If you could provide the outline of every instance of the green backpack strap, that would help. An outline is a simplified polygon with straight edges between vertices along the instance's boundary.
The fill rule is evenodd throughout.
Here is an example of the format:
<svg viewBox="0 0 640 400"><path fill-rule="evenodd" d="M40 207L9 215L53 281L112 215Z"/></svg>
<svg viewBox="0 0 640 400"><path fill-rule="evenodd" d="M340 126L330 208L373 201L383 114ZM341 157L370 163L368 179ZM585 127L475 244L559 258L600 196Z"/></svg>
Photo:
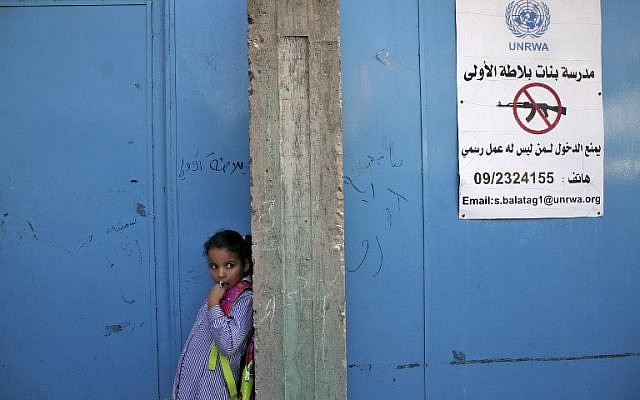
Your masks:
<svg viewBox="0 0 640 400"><path fill-rule="evenodd" d="M252 395L254 394L254 385L253 360L248 363L250 364L245 366L242 372L242 379L240 387L241 393L241 399L246 400L253 399Z"/></svg>
<svg viewBox="0 0 640 400"><path fill-rule="evenodd" d="M209 356L208 369L212 371L216 369L216 363L218 358L220 359L220 363L230 397L231 400L238 400L238 395L237 386L232 372L228 357L220 353L215 343L212 343L211 351Z"/></svg>

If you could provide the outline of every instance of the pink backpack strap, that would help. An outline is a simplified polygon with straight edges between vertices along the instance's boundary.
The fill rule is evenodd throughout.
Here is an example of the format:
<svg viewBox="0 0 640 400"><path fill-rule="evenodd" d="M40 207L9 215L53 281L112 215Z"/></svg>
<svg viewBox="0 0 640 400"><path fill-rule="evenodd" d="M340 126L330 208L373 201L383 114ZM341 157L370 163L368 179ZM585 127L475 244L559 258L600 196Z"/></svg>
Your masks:
<svg viewBox="0 0 640 400"><path fill-rule="evenodd" d="M247 280L242 280L232 287L228 289L225 295L220 304L220 306L225 315L228 316L232 305L239 296L243 292L248 289L250 290L252 286L252 282Z"/></svg>

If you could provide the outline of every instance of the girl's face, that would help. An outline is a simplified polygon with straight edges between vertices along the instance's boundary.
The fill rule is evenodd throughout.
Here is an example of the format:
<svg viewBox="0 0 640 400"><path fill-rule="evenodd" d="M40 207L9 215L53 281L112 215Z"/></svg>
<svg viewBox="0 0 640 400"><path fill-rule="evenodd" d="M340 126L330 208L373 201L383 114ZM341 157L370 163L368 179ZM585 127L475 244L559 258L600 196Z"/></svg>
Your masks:
<svg viewBox="0 0 640 400"><path fill-rule="evenodd" d="M207 251L210 271L213 280L217 283L223 282L224 286L228 288L233 286L241 280L249 270L249 263L245 260L241 260L236 253L223 248L212 248Z"/></svg>

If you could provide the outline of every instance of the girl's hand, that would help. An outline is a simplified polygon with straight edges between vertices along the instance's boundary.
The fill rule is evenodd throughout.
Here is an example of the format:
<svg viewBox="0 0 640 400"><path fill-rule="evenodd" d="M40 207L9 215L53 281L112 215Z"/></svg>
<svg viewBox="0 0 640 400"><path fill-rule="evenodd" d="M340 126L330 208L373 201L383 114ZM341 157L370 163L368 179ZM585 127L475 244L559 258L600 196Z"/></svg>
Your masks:
<svg viewBox="0 0 640 400"><path fill-rule="evenodd" d="M219 305L227 290L226 285L224 286L217 282L211 289L208 295L207 301L209 309L210 308L216 305Z"/></svg>

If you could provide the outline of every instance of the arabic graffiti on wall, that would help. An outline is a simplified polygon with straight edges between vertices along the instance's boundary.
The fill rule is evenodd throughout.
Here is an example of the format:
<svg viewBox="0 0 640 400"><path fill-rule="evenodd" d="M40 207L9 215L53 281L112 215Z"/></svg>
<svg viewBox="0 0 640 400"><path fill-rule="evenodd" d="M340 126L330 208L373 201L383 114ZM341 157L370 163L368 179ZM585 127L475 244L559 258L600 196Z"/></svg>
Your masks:
<svg viewBox="0 0 640 400"><path fill-rule="evenodd" d="M394 240L389 240L395 229L404 229L403 223L411 213L411 208L415 202L407 192L405 185L399 180L395 179L398 174L406 174L406 166L403 158L396 153L392 142L387 142L382 150L368 153L361 157L354 163L354 167L343 179L345 195L351 197L353 204L357 204L360 210L352 215L366 216L369 228L358 233L354 248L354 258L346 266L347 271L351 273L365 274L373 278L383 276L389 262L385 260L385 254L395 254L401 250L393 247L398 245Z"/></svg>
<svg viewBox="0 0 640 400"><path fill-rule="evenodd" d="M177 177L179 181L184 181L190 176L207 172L211 173L229 175L247 175L248 165L245 161L228 159L224 156L215 152L210 152L204 156L199 156L198 151L194 156L189 158L181 158L178 164L178 168Z"/></svg>

